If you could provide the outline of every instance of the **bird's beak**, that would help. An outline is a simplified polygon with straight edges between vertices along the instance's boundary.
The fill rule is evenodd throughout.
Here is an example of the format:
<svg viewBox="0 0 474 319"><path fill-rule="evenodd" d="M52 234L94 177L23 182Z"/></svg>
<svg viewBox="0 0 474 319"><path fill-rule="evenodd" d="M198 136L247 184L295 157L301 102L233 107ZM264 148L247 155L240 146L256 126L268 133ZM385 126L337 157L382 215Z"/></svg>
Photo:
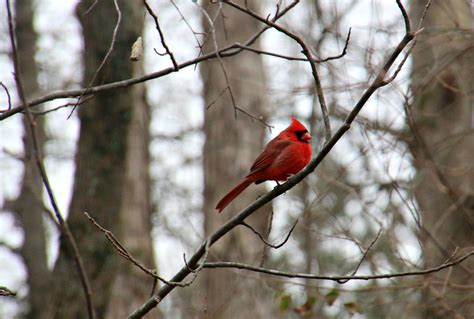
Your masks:
<svg viewBox="0 0 474 319"><path fill-rule="evenodd" d="M301 138L303 141L307 141L311 140L311 135L307 132L304 134L303 134Z"/></svg>

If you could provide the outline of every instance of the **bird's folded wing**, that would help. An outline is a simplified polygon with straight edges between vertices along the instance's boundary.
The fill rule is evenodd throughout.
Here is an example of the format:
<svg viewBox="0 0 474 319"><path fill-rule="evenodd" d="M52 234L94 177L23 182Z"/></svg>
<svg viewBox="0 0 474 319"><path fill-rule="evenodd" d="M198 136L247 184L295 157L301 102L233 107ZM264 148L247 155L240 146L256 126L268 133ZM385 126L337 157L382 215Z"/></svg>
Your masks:
<svg viewBox="0 0 474 319"><path fill-rule="evenodd" d="M257 158L251 168L250 173L246 176L252 175L253 173L261 171L269 167L275 160L283 151L283 150L291 145L291 140L285 140L276 138L270 141L266 147Z"/></svg>

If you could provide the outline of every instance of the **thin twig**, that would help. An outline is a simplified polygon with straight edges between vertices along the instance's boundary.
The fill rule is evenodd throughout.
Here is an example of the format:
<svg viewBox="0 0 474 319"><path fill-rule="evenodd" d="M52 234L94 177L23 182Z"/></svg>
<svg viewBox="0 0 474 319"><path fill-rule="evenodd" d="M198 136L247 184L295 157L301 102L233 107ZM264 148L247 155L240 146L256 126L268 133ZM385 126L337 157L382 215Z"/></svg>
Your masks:
<svg viewBox="0 0 474 319"><path fill-rule="evenodd" d="M275 245L270 243L266 240L262 234L261 234L250 225L243 221L240 224L250 229L253 233L257 235L264 244L269 247L274 249L278 249L280 248L287 242L291 235L298 222L297 218L294 224L293 224L284 240L279 244Z"/></svg>
<svg viewBox="0 0 474 319"><path fill-rule="evenodd" d="M205 109L208 110L210 108L219 101L219 100L224 94L228 89L228 87L225 87L217 96L214 100L212 100L209 104L205 106Z"/></svg>
<svg viewBox="0 0 474 319"><path fill-rule="evenodd" d="M88 101L94 97L93 95L90 95L86 97L81 99L81 100L79 103L75 102L69 102L53 108L51 109L46 110L38 112L31 112L34 116L35 118L39 116L45 115L49 113L54 112L60 109L72 106L81 105Z"/></svg>
<svg viewBox="0 0 474 319"><path fill-rule="evenodd" d="M35 161L39 171L56 218L60 225L62 233L65 235L72 248L73 256L81 282L86 301L88 315L90 319L95 319L95 313L93 308L92 293L84 265L75 240L66 222L63 218L58 206L44 166L40 149L34 121L27 101L26 96L20 77L20 71L21 67L19 62L15 40L15 36L10 4L10 0L6 0L8 19L9 33L13 57L14 75L15 80L21 101L25 107L25 111L28 123L33 146L33 152L35 157Z"/></svg>
<svg viewBox="0 0 474 319"><path fill-rule="evenodd" d="M396 0L396 2L402 14L404 20L406 33L412 32L411 31L411 25L410 20L408 16L407 12L405 8L401 2L401 0Z"/></svg>
<svg viewBox="0 0 474 319"><path fill-rule="evenodd" d="M0 81L0 85L4 90L5 91L7 96L8 106L6 110L0 110L0 112L3 112L10 111L12 107L11 101L11 97L8 89L3 83L3 82Z"/></svg>
<svg viewBox="0 0 474 319"><path fill-rule="evenodd" d="M94 1L90 6L84 13L84 16L88 15L91 10L97 5L98 1L99 0L94 0Z"/></svg>
<svg viewBox="0 0 474 319"><path fill-rule="evenodd" d="M287 181L256 200L238 213L208 237L206 243L212 245L226 234L239 225L244 220L264 205L271 201L278 196L286 192L295 186L316 169L336 144L349 129L352 123L366 103L376 90L382 86L384 77L402 51L413 40L415 33L407 33L402 39L392 53L387 59L375 78L348 115L342 125L331 138L322 148L315 158L302 170ZM130 319L141 318L159 304L163 298L167 296L174 288L173 286L165 285L151 298L129 315ZM193 266L198 264L205 252L206 245L203 243L192 256L189 261L189 265ZM182 267L171 280L176 281L182 281L189 273L188 267ZM344 279L344 277L339 277L339 279Z"/></svg>
<svg viewBox="0 0 474 319"><path fill-rule="evenodd" d="M394 81L397 76L402 69L409 56L410 56L417 42L417 38L415 38L415 39L405 54L402 60L399 64L397 68L391 77L385 79L383 84L384 86ZM418 31L417 34L419 33Z"/></svg>
<svg viewBox="0 0 474 319"><path fill-rule="evenodd" d="M159 24L158 17L154 12L147 2L146 0L142 0L145 6L147 11L153 19L155 23L155 26L158 32L160 37L161 43L166 52L165 54L169 55L169 56L174 67L177 72L179 70L179 66L175 59L175 58L165 41L164 35Z"/></svg>
<svg viewBox="0 0 474 319"><path fill-rule="evenodd" d="M17 295L17 293L4 286L0 286L0 296L3 297L13 297Z"/></svg>
<svg viewBox="0 0 474 319"><path fill-rule="evenodd" d="M405 55L392 76L384 80L384 85L391 83L397 76L413 50L417 43L418 39L418 35L423 31L422 24L431 5L431 0L428 0L423 12L418 23L417 29L414 33L414 40L409 48L405 54ZM402 4L400 0L397 0L397 4L402 13L403 18L404 18L406 33L412 33L410 20L409 19L406 10Z"/></svg>
<svg viewBox="0 0 474 319"><path fill-rule="evenodd" d="M307 62L309 61L307 57L299 57L284 55L277 53L262 50L243 45L239 43L235 43L235 46L254 53L266 55L291 61L296 61ZM351 29L350 27L347 35L344 47L341 53L337 55L328 57L323 59L312 59L316 63L321 63L326 62L332 60L339 59L346 55L351 33Z"/></svg>
<svg viewBox="0 0 474 319"><path fill-rule="evenodd" d="M150 269L145 266L136 259L121 243L115 236L111 231L102 226L92 217L86 212L84 212L89 221L102 232L103 232L106 238L112 245L122 257L129 261L145 273L167 285L173 286L186 287L192 284L196 278L199 271L204 267L200 265L195 269L189 272L195 273L192 279L186 282L179 282L169 281L158 275L154 269ZM209 246L206 245L206 251L205 258L207 261L208 250L209 252Z"/></svg>
<svg viewBox="0 0 474 319"><path fill-rule="evenodd" d="M259 49L254 48L247 46L245 46L237 42L236 44L235 42L235 46L251 52L259 54L266 55L287 60L292 61L298 61L307 62L308 60L307 58L301 57L290 56L272 52L266 51Z"/></svg>
<svg viewBox="0 0 474 319"><path fill-rule="evenodd" d="M194 30L183 14L179 8L173 0L170 0L171 3L175 8L178 13L181 17L181 18L190 30L192 33L194 38L197 43L198 48L202 49L202 45L199 40L197 36L197 34L201 34L198 32L194 31Z"/></svg>
<svg viewBox="0 0 474 319"><path fill-rule="evenodd" d="M318 59L314 59L314 62L319 63L327 62L327 61L339 59L345 56L347 52L347 50L350 40L351 32L352 28L350 26L345 42L345 44L342 51L339 55L327 57L327 58L319 60Z"/></svg>
<svg viewBox="0 0 474 319"><path fill-rule="evenodd" d="M274 216L274 211L272 208L271 210L268 217L267 225L266 229L266 233L264 237L268 239L271 233L272 229L273 220ZM263 267L268 251L268 246L266 245L264 245L262 252L261 258L259 266L262 267Z"/></svg>
<svg viewBox="0 0 474 319"><path fill-rule="evenodd" d="M241 110L240 109L237 105L232 89L226 68L219 53L217 55L217 59L222 70L227 87L232 104L234 108L235 116L236 118L237 116L237 110ZM201 10L205 18L207 19L210 26L210 31L214 46L216 52L219 52L219 44L218 46L216 32L214 22L205 9L198 5L198 6Z"/></svg>
<svg viewBox="0 0 474 319"><path fill-rule="evenodd" d="M169 67L162 70L139 77L113 82L106 84L74 90L63 90L51 93L35 99L28 102L29 106L32 107L37 106L45 102L61 98L68 98L94 94L111 90L124 88L139 84L147 81L165 76L176 71L173 67ZM221 58L235 56L244 50L233 44L231 44L217 51L212 52L184 62L179 65L179 69L181 69L201 63L201 62L213 59L220 55ZM0 116L0 121L8 118L24 110L26 104L22 103L22 104L13 108L9 111L3 112ZM248 46L251 45L267 30L271 28L269 26L265 26L246 41L243 44ZM294 1L283 10L281 10L275 20L281 17L293 8L299 1Z"/></svg>
<svg viewBox="0 0 474 319"><path fill-rule="evenodd" d="M351 276L355 276L355 275L371 249L379 238L382 232L382 228L381 227L377 234L369 245L367 249L364 251L363 255L359 261L355 268L351 274ZM346 281L350 281L347 279L342 279L336 282L342 284L348 282Z"/></svg>
<svg viewBox="0 0 474 319"><path fill-rule="evenodd" d="M148 297L152 297L154 294L158 283L158 279L156 278L154 278L153 281L152 288L150 292L150 296Z"/></svg>
<svg viewBox="0 0 474 319"><path fill-rule="evenodd" d="M109 48L99 66L96 70L92 78L86 88L91 88L97 77L99 73L102 69L108 60L114 48L114 47L119 26L120 26L122 14L118 4L118 0L114 0L114 4L117 15L117 20L113 31L112 38ZM88 94L88 90L86 89L83 94L78 97L76 104L71 111L67 118L68 119L70 118L79 104L83 96ZM86 11L84 15L90 11L95 3Z"/></svg>
<svg viewBox="0 0 474 319"><path fill-rule="evenodd" d="M307 58L310 63L311 68L316 90L320 104L321 109L323 117L323 121L325 126L326 135L325 137L327 143L332 136L328 110L327 107L318 72L316 68L315 60L309 48L304 41L300 37L283 27L279 25L273 21L263 17L252 11L238 4L231 1L226 0L222 0L222 2L227 4L240 11L273 28L289 37L298 43L302 47L302 52Z"/></svg>
<svg viewBox="0 0 474 319"><path fill-rule="evenodd" d="M242 263L230 262L211 262L205 263L204 268L226 268L241 269L283 277L311 279L318 280L328 280L340 283L345 283L351 280L367 280L384 279L401 277L425 275L438 272L444 269L449 268L461 263L474 255L474 251L472 251L451 262L444 263L436 267L416 271L412 271L363 276L326 276L302 273L295 273L282 271L259 267Z"/></svg>

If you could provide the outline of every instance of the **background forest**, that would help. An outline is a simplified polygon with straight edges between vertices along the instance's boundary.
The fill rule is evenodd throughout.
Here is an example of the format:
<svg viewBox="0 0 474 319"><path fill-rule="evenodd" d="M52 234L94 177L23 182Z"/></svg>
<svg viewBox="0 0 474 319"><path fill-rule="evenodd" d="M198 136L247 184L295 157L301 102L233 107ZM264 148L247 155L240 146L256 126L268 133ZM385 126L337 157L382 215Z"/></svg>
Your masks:
<svg viewBox="0 0 474 319"><path fill-rule="evenodd" d="M472 0L401 1L397 0L231 1L114 1L5 0L0 9L0 318L472 318L474 307L474 7ZM300 119L312 134L313 159L307 168L276 189L274 181L251 186L219 215L213 210L218 200L244 176L265 144L289 124L290 115Z"/></svg>

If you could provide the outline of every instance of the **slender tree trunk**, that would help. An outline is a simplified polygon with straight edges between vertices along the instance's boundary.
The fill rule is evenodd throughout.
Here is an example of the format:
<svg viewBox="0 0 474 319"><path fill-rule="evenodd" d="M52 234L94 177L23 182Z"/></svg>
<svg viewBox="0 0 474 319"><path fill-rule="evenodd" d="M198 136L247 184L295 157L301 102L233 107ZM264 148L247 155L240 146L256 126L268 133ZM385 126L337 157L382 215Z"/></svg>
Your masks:
<svg viewBox="0 0 474 319"><path fill-rule="evenodd" d="M417 130L426 144L427 152L415 134L411 147L418 173L414 185L415 194L421 213L424 227L431 234L422 236L423 251L426 263L431 266L443 263L457 248L460 254L471 248L474 241L474 150L473 117L474 100L473 96L474 52L472 44L472 32L474 18L469 1L458 0L447 2L438 0L433 2L424 24L425 29L413 57L412 85L415 98L413 109L413 119ZM466 318L474 314L474 291L461 288L474 285L474 261L468 261L462 265L432 276L426 288L423 301L427 307L426 318ZM410 15L417 21L425 5L422 1L413 1Z"/></svg>
<svg viewBox="0 0 474 319"><path fill-rule="evenodd" d="M23 116L24 135L23 139L24 151L24 172L20 194L14 203L13 208L23 229L25 238L20 253L24 260L27 273L27 282L29 290L27 298L28 309L25 318L46 318L42 310L46 301L44 292L47 286L49 274L47 266L46 239L43 218L42 191L42 182L35 161L34 150L29 133L29 125L27 119ZM18 48L18 57L21 68L20 75L27 97L31 98L38 94L37 71L37 66L35 62L37 35L33 26L33 8L31 0L15 1L16 37ZM45 138L43 117L37 117L34 122L41 149Z"/></svg>
<svg viewBox="0 0 474 319"><path fill-rule="evenodd" d="M206 137L204 148L204 178L205 184L204 195L205 231L206 237L224 223L230 216L254 200L265 191L265 187L252 185L219 215L213 211L218 200L242 178L247 174L252 163L262 148L265 130L265 125L234 109L228 86L229 84L237 106L258 117L265 119L267 110L266 104L264 70L262 59L258 55L243 52L238 59L215 60L204 63L200 68L204 86L204 96L206 105L204 130ZM214 270L206 272L206 304L203 316L210 318L268 318L272 312L272 293L265 290L261 279L257 276L248 276L228 270ZM203 5L210 18L216 18L212 27L207 18L203 17L203 28L209 32L204 49L205 53L215 50L215 43L221 47L232 42L242 42L258 31L258 22L229 8L216 14L219 5L205 1ZM263 248L262 242L248 229L240 228L234 231L211 250L210 259L239 261L254 264L260 264ZM268 206L247 221L264 235L270 208ZM258 10L256 1L249 3L253 10ZM215 32L215 39L213 33L213 27Z"/></svg>
<svg viewBox="0 0 474 319"><path fill-rule="evenodd" d="M100 224L111 231L127 245L131 245L131 251L151 256L151 246L149 242L149 225L148 188L147 167L133 167L147 164L146 137L146 106L139 88L127 88L110 92L101 93L78 108L81 125L76 158L75 182L68 221L71 229L77 240L92 287L92 293L95 310L98 318L113 317L117 314L111 308L116 307L120 310L135 306L135 299L129 300L132 305L124 305L131 294L137 293L137 298L143 297L143 290L150 287L138 287L140 280L135 284L123 277L127 268L121 258L106 239L104 235L89 223L82 212L87 211ZM80 2L77 11L84 32L84 85L87 86L109 49L117 19L117 13L112 1L91 1ZM134 76L134 68L129 58L132 44L142 32L143 18L139 3L132 1L118 1L122 17L112 52L103 68L98 74L96 82L104 83L121 80ZM50 318L85 318L87 314L83 295L68 244L65 240L61 240L60 255L54 270L54 289L50 312ZM144 236L142 240L133 241L134 236ZM140 130L138 122L144 125ZM121 313L120 318L128 313ZM121 282L125 286L118 287ZM136 101L137 95L142 96Z"/></svg>
<svg viewBox="0 0 474 319"><path fill-rule="evenodd" d="M146 100L146 93L144 84L132 87L134 104L128 139L125 180L122 198L123 204L120 213L120 224L124 226L122 233L122 242L133 255L150 268L154 268L154 263L151 233L151 211L149 166L150 160L148 148L150 139L149 132L150 116L149 107ZM123 262L120 266L113 284L112 293L106 318L120 318L136 309L149 297L153 282L149 277L131 263ZM142 62L136 62L134 69L134 77L143 75L143 66Z"/></svg>

